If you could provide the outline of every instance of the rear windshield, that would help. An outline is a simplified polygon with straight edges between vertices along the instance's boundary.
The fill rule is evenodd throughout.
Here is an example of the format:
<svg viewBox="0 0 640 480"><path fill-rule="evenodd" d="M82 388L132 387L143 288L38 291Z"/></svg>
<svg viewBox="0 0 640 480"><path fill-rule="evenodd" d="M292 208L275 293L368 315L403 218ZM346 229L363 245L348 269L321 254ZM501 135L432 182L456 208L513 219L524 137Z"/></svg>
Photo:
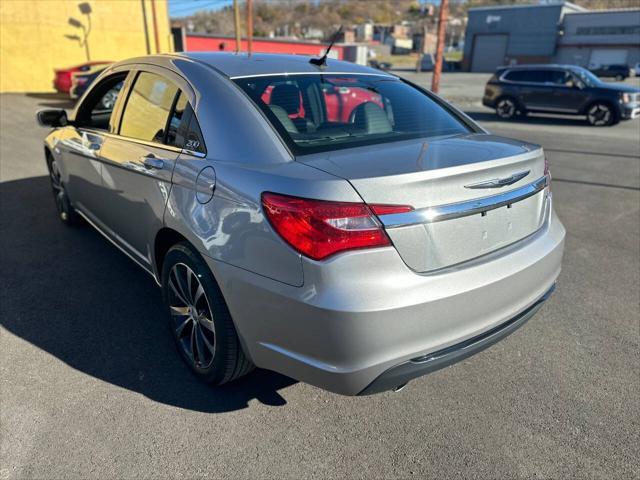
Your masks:
<svg viewBox="0 0 640 480"><path fill-rule="evenodd" d="M456 135L467 133L471 130L459 119L423 92L392 77L369 75L314 74L310 75L272 76L235 79L236 83L244 90L264 113L295 154L305 154L415 138Z"/></svg>

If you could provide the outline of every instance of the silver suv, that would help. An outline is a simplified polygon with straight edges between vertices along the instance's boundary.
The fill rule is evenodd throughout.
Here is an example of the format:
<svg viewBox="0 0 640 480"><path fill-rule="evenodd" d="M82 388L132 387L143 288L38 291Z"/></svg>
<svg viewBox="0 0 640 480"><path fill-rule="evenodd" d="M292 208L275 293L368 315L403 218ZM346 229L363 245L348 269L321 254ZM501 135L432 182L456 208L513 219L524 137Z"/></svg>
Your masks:
<svg viewBox="0 0 640 480"><path fill-rule="evenodd" d="M565 230L553 210L548 167L540 146L490 135L462 113L434 95L390 74L331 59L327 64L301 56L192 53L139 58L114 64L102 73L69 116L61 109L38 112L39 123L54 128L45 139L45 154L59 216L68 225L84 219L146 271L161 285L171 327L181 355L200 379L219 385L249 372L255 364L347 396L397 389L412 379L467 357L504 337L528 320L552 291L561 266ZM104 96L117 99L105 105Z"/></svg>

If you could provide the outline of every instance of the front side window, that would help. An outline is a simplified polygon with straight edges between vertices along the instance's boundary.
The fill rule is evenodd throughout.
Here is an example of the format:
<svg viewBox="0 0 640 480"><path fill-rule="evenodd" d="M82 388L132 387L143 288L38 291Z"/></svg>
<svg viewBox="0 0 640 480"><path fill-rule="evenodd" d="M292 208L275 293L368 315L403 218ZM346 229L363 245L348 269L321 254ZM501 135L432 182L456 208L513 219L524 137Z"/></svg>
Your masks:
<svg viewBox="0 0 640 480"><path fill-rule="evenodd" d="M574 78L569 72L561 70L553 70L549 72L548 77L549 77L547 81L556 85L565 86L571 87L574 86Z"/></svg>
<svg viewBox="0 0 640 480"><path fill-rule="evenodd" d="M147 72L140 72L137 77L129 95L122 118L120 128L120 135L146 141L163 143L170 112L179 89L170 81L156 74Z"/></svg>
<svg viewBox="0 0 640 480"><path fill-rule="evenodd" d="M588 86L593 87L598 85L602 83L600 79L588 70L584 68L580 67L573 67L572 71L582 82Z"/></svg>
<svg viewBox="0 0 640 480"><path fill-rule="evenodd" d="M126 77L126 73L120 73L107 78L101 81L95 88L80 107L77 119L77 124L82 127L108 131L114 108L121 91Z"/></svg>
<svg viewBox="0 0 640 480"><path fill-rule="evenodd" d="M235 79L236 83L244 90L264 113L295 154L303 154L341 149L373 144L384 143L414 138L425 138L468 133L471 129L453 114L421 91L395 78L374 75L316 74L310 75L274 76Z"/></svg>

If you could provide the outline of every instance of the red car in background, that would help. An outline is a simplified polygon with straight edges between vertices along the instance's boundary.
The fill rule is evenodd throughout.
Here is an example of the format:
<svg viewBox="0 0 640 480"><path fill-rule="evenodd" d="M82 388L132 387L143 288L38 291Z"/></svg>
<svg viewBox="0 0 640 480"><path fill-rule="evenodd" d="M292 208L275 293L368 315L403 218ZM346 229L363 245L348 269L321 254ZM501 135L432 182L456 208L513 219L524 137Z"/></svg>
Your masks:
<svg viewBox="0 0 640 480"><path fill-rule="evenodd" d="M93 67L97 65L107 65L113 62L103 61L95 61L93 62L89 62L72 67L63 69L58 69L54 70L55 74L53 84L55 90L61 93L69 93L72 85L72 74L78 72L84 72L88 71Z"/></svg>
<svg viewBox="0 0 640 480"><path fill-rule="evenodd" d="M346 123L351 121L351 114L356 107L365 102L372 102L384 109L381 96L374 92L362 88L349 85L350 79L343 79L345 85L336 85L323 88L323 94L326 107L327 117L327 121L332 122L341 122ZM297 112L288 114L290 118L306 118L302 95L300 93L300 100ZM262 101L267 104L271 104L271 94L273 90L274 86L268 86L265 90L261 97Z"/></svg>

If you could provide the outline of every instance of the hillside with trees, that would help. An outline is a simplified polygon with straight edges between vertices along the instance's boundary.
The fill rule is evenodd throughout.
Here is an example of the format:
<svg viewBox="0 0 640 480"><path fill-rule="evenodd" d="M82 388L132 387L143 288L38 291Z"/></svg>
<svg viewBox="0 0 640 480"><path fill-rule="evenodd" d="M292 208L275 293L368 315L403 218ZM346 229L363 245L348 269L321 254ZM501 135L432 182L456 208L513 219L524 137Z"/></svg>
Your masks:
<svg viewBox="0 0 640 480"><path fill-rule="evenodd" d="M254 35L259 37L272 35L304 37L309 31L321 31L325 39L330 37L337 25L350 25L361 24L368 21L378 24L389 25L407 21L421 20L424 11L419 2L414 0L254 0ZM211 11L202 11L181 19L191 31L229 35L233 35L233 8L229 6ZM531 4L537 2L530 0L451 0L450 5L452 15L464 17L468 8L493 5ZM620 8L638 8L640 0L573 0L573 3L591 9ZM536 3L553 3L553 0L543 0ZM244 30L244 13L240 19ZM435 21L435 15L430 20ZM437 7L433 10L437 13Z"/></svg>

